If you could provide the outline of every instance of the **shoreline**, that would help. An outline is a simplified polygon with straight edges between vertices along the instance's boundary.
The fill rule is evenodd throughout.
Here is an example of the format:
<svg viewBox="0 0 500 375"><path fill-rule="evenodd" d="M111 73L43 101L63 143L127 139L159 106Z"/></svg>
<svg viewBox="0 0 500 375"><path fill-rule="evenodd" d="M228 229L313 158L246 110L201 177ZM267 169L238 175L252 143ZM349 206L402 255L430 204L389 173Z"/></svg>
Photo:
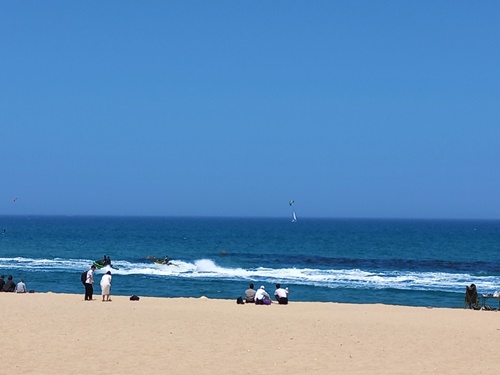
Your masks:
<svg viewBox="0 0 500 375"><path fill-rule="evenodd" d="M171 374L235 374L330 374L339 372L373 374L469 373L473 369L479 373L497 370L496 341L500 335L500 315L494 312L463 309L415 307L373 304L348 304L329 302L292 302L288 305L259 306L251 304L237 305L235 301L222 299L141 297L136 303L124 296L112 295L112 302L103 303L97 293L93 302L83 302L83 294L48 293L26 294L0 293L0 302L4 308L4 318L0 324L3 334L2 364L6 373L25 374L65 374L95 370L112 374L127 374L167 372Z"/></svg>
<svg viewBox="0 0 500 375"><path fill-rule="evenodd" d="M290 303L321 303L343 304L354 305L381 305L388 306L411 307L417 307L431 309L444 309L461 310L463 307L463 293L457 293L456 306L445 305L431 305L417 304L413 305L397 304L391 304L380 301L370 301L366 299L362 299L350 301L338 300L327 300L323 301L315 300L300 300L292 299ZM248 287L246 284L242 284L240 294L236 293L234 298L220 297L216 296L194 295L190 296L186 295L163 296L157 295L148 295L136 294L142 298L174 299L203 299L203 298L220 301L235 301L238 296L244 298L244 289ZM80 292L66 291L58 292L60 291L28 289L33 290L32 294L53 294L76 295L83 295L85 291ZM99 280L97 279L94 285L94 297L99 296L97 297L101 298ZM123 298L130 298L131 294L116 293L112 295ZM273 294L271 295L273 304L276 302ZM84 288L79 286L74 289L82 289ZM120 287L116 286L117 290ZM34 284L32 281L30 285ZM102 276L100 273L98 276Z"/></svg>

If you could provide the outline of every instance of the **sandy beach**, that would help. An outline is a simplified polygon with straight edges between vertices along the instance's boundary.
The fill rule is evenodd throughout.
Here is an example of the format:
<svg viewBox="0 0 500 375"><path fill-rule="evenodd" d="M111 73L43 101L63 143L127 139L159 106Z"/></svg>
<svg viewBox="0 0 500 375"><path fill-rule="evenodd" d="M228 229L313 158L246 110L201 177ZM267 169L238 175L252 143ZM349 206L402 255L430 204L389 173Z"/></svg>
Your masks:
<svg viewBox="0 0 500 375"><path fill-rule="evenodd" d="M0 293L3 318L0 323L3 343L0 361L4 374L77 374L91 372L114 374L329 374L337 373L356 374L411 374L434 373L444 374L493 373L498 369L497 344L500 338L500 313L488 311L326 303L291 303L285 307L275 304L269 306L237 305L235 301L200 298L172 299L142 298L137 302L130 301L128 297L112 296L112 302L101 302L99 294L95 301L83 302L83 295L45 293L23 294Z"/></svg>

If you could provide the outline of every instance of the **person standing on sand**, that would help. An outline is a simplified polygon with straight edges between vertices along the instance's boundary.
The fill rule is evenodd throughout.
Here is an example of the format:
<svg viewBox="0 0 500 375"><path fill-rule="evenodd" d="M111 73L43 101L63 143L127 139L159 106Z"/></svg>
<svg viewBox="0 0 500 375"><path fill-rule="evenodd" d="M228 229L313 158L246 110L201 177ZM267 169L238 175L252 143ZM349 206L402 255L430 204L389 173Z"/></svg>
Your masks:
<svg viewBox="0 0 500 375"><path fill-rule="evenodd" d="M248 286L250 287L246 290L245 291L245 298L247 303L254 303L255 301L255 296L256 292L254 289L254 284L252 283Z"/></svg>
<svg viewBox="0 0 500 375"><path fill-rule="evenodd" d="M102 301L111 301L110 296L111 281L112 279L111 273L112 272L108 271L102 277L100 283L102 297Z"/></svg>
<svg viewBox="0 0 500 375"><path fill-rule="evenodd" d="M85 301L91 301L93 296L94 273L94 272L96 268L93 264L87 273L87 277L85 283Z"/></svg>

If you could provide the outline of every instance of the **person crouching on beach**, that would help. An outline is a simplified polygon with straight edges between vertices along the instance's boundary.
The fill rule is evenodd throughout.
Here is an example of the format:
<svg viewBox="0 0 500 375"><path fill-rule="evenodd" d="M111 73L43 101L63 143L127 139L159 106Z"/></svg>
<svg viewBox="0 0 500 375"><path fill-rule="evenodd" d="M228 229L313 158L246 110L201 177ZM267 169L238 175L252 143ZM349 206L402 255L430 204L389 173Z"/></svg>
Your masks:
<svg viewBox="0 0 500 375"><path fill-rule="evenodd" d="M286 289L281 288L281 284L277 283L279 284L276 284L276 289L274 293L274 295L279 304L284 304L284 305L288 304L288 288Z"/></svg>
<svg viewBox="0 0 500 375"><path fill-rule="evenodd" d="M110 296L110 292L112 276L110 271L107 271L102 277L100 283L101 290L102 294L102 301L111 301Z"/></svg>
<svg viewBox="0 0 500 375"><path fill-rule="evenodd" d="M87 273L87 277L85 283L85 301L91 301L93 298L93 292L94 276L94 272L96 268L93 264Z"/></svg>
<svg viewBox="0 0 500 375"><path fill-rule="evenodd" d="M255 304L258 305L270 305L271 303L271 299L269 295L265 290L265 288L266 287L262 286L256 291L255 298Z"/></svg>

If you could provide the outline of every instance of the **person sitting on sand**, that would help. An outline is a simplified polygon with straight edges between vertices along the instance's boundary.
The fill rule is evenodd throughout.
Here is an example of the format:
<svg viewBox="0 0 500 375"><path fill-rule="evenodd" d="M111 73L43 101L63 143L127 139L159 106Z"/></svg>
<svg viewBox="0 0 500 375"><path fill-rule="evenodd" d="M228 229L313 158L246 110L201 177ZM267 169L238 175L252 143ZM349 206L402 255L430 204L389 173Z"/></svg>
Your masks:
<svg viewBox="0 0 500 375"><path fill-rule="evenodd" d="M3 292L13 292L15 291L16 285L13 281L13 279L12 275L9 275L8 278L7 282L4 285L2 289Z"/></svg>
<svg viewBox="0 0 500 375"><path fill-rule="evenodd" d="M255 301L255 296L256 292L254 289L254 285L252 282L249 286L249 288L245 290L245 299L247 303L254 303Z"/></svg>
<svg viewBox="0 0 500 375"><path fill-rule="evenodd" d="M265 290L265 288L266 287L262 286L256 291L255 298L255 304L258 305L271 304L271 299L269 295Z"/></svg>
<svg viewBox="0 0 500 375"><path fill-rule="evenodd" d="M23 278L21 278L19 283L16 285L15 292L18 293L27 293L27 290L26 285Z"/></svg>
<svg viewBox="0 0 500 375"><path fill-rule="evenodd" d="M276 289L274 293L274 295L279 304L284 304L284 305L288 304L288 288L286 289L281 288L281 284L277 283L279 284L276 284Z"/></svg>
<svg viewBox="0 0 500 375"><path fill-rule="evenodd" d="M112 276L110 271L107 271L102 277L100 283L102 297L102 301L111 301L110 296L110 292Z"/></svg>
<svg viewBox="0 0 500 375"><path fill-rule="evenodd" d="M2 275L0 277L0 293L3 289L4 284L5 286L5 277L6 276Z"/></svg>

